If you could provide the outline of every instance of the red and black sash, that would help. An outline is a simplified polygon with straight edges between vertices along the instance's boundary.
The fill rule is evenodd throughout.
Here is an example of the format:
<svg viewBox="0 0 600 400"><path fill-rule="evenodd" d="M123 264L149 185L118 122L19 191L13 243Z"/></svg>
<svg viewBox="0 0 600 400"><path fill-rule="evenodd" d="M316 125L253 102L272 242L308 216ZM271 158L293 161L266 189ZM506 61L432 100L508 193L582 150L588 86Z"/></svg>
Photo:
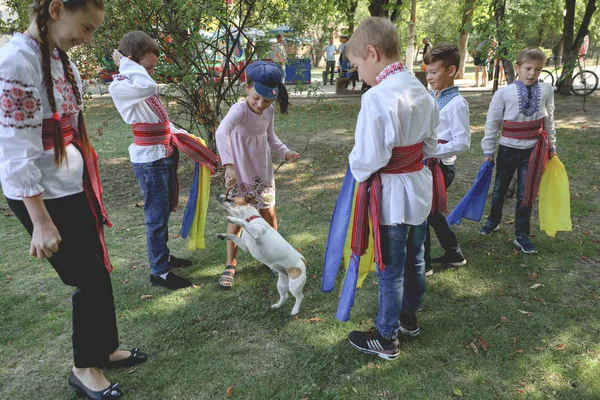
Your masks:
<svg viewBox="0 0 600 400"><path fill-rule="evenodd" d="M98 157L95 149L91 146L89 152L83 145L78 131L71 126L71 116L66 116L59 121L65 144L65 147L72 143L79 150L82 156L84 163L83 187L91 209L96 221L96 229L103 253L104 265L108 272L112 272L113 267L110 262L105 242L103 229L104 224L112 228L112 224L108 219L105 207L102 198L102 189L99 175L98 164ZM42 139L44 150L54 149L53 140L54 119L44 119L42 127Z"/></svg>
<svg viewBox="0 0 600 400"><path fill-rule="evenodd" d="M433 181L432 204L431 214L442 213L447 213L447 206L446 187L443 172L438 160L435 158L428 158L426 163L432 174ZM443 144L447 143L449 141L438 139L438 143Z"/></svg>
<svg viewBox="0 0 600 400"><path fill-rule="evenodd" d="M167 150L167 155L171 157L174 164L175 172L177 172L179 157L178 148L195 161L204 166L208 167L212 175L216 171L219 161L218 156L200 142L187 134L170 132L170 121L165 121L158 123L145 123L133 124L132 128L134 135L134 143L139 146L150 146L162 144ZM174 187L170 188L169 196L171 209L176 210L179 194L179 185L176 173Z"/></svg>
<svg viewBox="0 0 600 400"><path fill-rule="evenodd" d="M356 195L352 233L351 248L354 255L365 255L368 244L369 229L368 218L370 217L373 229L374 245L374 255L375 261L381 270L385 269L381 255L381 246L379 226L379 206L382 194L382 189L380 173L395 174L414 172L423 169L423 152L422 154L423 143L419 143L409 146L395 147L392 151L392 156L388 164L373 174L365 181L360 183Z"/></svg>
<svg viewBox="0 0 600 400"><path fill-rule="evenodd" d="M544 118L533 121L520 122L508 121L504 121L502 136L515 139L524 140L537 140L537 143L530 155L524 190L523 206L532 206L535 201L548 156L549 144L548 134L544 129Z"/></svg>

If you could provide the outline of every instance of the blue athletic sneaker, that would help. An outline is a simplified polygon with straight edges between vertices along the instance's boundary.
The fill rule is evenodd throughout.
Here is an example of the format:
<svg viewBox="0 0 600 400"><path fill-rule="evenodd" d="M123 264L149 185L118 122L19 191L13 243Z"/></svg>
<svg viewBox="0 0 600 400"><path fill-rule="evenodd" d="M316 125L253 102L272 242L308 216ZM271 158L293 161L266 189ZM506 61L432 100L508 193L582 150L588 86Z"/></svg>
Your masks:
<svg viewBox="0 0 600 400"><path fill-rule="evenodd" d="M514 241L514 243L521 251L522 252L526 254L533 254L537 253L537 250L535 246L529 239L530 238L520 237L516 237Z"/></svg>
<svg viewBox="0 0 600 400"><path fill-rule="evenodd" d="M498 230L499 229L499 225L492 222L488 220L480 229L479 233L483 235L490 236L494 232Z"/></svg>

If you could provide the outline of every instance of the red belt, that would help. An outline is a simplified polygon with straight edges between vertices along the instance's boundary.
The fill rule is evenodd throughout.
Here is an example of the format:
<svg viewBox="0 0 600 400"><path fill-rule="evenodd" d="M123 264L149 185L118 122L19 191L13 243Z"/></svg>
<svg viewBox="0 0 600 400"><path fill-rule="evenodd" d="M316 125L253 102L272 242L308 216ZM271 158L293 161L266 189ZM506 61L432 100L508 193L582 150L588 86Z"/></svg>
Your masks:
<svg viewBox="0 0 600 400"><path fill-rule="evenodd" d="M174 164L175 172L177 172L179 157L177 149L179 149L192 158L196 162L209 168L212 174L216 171L219 161L218 156L200 142L187 134L171 132L169 121L158 123L147 123L133 124L132 128L134 135L134 143L139 146L150 146L162 144L167 150L167 155L171 157ZM170 190L169 196L171 209L175 211L178 203L179 189L178 179L176 174L174 186Z"/></svg>
<svg viewBox="0 0 600 400"><path fill-rule="evenodd" d="M428 158L426 163L432 174L433 181L432 200L432 205L431 214L442 213L447 213L447 201L445 180L442 169L437 159L433 158ZM438 144L444 144L449 141L438 139Z"/></svg>
<svg viewBox="0 0 600 400"><path fill-rule="evenodd" d="M81 153L84 163L83 187L91 209L96 221L96 229L100 243L102 248L105 267L109 273L114 269L110 262L105 242L103 228L104 224L112 228L112 224L108 219L105 207L102 198L102 190L98 168L98 157L94 148L90 146L89 152L83 145L78 132L71 126L71 117L68 116L61 119L59 122L65 145L73 144ZM55 119L44 119L42 126L42 139L44 150L54 149L53 134Z"/></svg>
<svg viewBox="0 0 600 400"><path fill-rule="evenodd" d="M414 172L423 169L423 155L422 151L423 143L418 143L410 146L395 147L392 151L392 156L388 164L373 174L365 181L360 183L356 195L351 245L352 252L356 255L365 255L368 244L369 229L368 218L370 217L373 229L374 247L374 258L381 271L385 269L381 255L381 249L379 225L379 206L382 194L382 189L380 173L396 174Z"/></svg>
<svg viewBox="0 0 600 400"><path fill-rule="evenodd" d="M535 201L545 166L548 155L549 144L548 135L544 128L544 118L533 121L517 122L505 120L502 133L504 137L522 140L538 140L530 155L524 190L523 206L532 206Z"/></svg>

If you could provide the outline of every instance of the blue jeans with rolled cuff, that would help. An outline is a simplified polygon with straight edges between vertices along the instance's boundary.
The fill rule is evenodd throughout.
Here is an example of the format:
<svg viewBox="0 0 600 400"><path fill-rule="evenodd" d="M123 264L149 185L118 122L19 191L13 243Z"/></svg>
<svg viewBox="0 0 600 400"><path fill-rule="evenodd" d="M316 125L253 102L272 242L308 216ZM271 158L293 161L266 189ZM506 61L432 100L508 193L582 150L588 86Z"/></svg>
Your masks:
<svg viewBox="0 0 600 400"><path fill-rule="evenodd" d="M530 155L534 147L527 149L517 149L500 145L496 162L496 172L494 188L492 194L492 201L490 213L487 220L497 225L502 221L502 212L506 194L515 171L517 171L517 199L515 217L515 236L528 238L530 234L530 222L532 210L532 206L523 206L524 190Z"/></svg>
<svg viewBox="0 0 600 400"><path fill-rule="evenodd" d="M176 173L171 156L149 163L132 163L133 170L144 199L144 211L145 217L147 250L151 273L156 276L169 272L168 261L170 252L167 246L168 238L168 223L172 206L169 202L169 191L175 184Z"/></svg>
<svg viewBox="0 0 600 400"><path fill-rule="evenodd" d="M380 227L382 258L385 267L383 271L377 270L378 284L378 314L375 320L375 325L380 335L388 339L392 339L396 337L400 326L399 319L402 311L410 315L415 315L423 297L426 285L425 280L424 243L427 230L427 221L419 225L396 224L391 226L381 225Z"/></svg>

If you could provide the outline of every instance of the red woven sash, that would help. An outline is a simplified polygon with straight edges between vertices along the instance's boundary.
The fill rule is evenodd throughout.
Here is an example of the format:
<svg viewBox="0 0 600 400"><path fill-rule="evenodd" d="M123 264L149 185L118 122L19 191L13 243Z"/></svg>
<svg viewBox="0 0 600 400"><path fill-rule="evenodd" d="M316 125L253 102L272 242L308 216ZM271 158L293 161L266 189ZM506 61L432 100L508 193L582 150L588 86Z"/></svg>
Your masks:
<svg viewBox="0 0 600 400"><path fill-rule="evenodd" d="M70 116L60 119L60 126L66 146L72 143L81 153L84 163L83 187L91 209L96 221L96 229L103 253L104 265L108 272L112 272L113 267L109 259L104 237L103 226L106 225L112 228L112 224L108 219L107 213L102 198L102 190L98 168L98 156L93 146L89 152L83 147L78 131L72 127ZM54 119L44 119L42 127L42 139L44 150L49 150L54 148L52 136L53 137Z"/></svg>
<svg viewBox="0 0 600 400"><path fill-rule="evenodd" d="M374 258L381 271L385 269L381 256L381 248L379 226L379 205L381 200L382 192L380 173L396 174L420 171L423 167L423 162L422 143L418 143L414 145L393 148L392 156L388 164L375 173L367 180L359 184L356 196L352 232L351 248L354 255L365 255L368 244L369 228L368 220L369 214L373 228L374 246Z"/></svg>
<svg viewBox="0 0 600 400"><path fill-rule="evenodd" d="M530 155L524 190L523 206L532 206L535 201L545 166L548 155L549 146L548 135L544 128L544 119L539 119L534 121L519 122L509 121L504 121L504 125L502 133L504 137L522 140L537 140L537 143Z"/></svg>
<svg viewBox="0 0 600 400"><path fill-rule="evenodd" d="M179 155L177 149L179 149L201 165L207 166L213 175L216 170L219 162L218 156L196 139L184 133L171 132L169 120L158 123L147 123L133 124L132 128L134 135L134 143L139 146L149 146L162 144L166 147L168 156L171 156L174 164L175 172L177 171L179 160ZM171 209L176 210L179 194L179 183L176 175L174 185L170 190L169 196Z"/></svg>
<svg viewBox="0 0 600 400"><path fill-rule="evenodd" d="M432 174L433 181L432 204L431 214L442 213L447 213L447 206L446 187L443 172L438 160L435 158L430 158L425 161ZM449 141L438 139L438 143L443 144L447 143Z"/></svg>

